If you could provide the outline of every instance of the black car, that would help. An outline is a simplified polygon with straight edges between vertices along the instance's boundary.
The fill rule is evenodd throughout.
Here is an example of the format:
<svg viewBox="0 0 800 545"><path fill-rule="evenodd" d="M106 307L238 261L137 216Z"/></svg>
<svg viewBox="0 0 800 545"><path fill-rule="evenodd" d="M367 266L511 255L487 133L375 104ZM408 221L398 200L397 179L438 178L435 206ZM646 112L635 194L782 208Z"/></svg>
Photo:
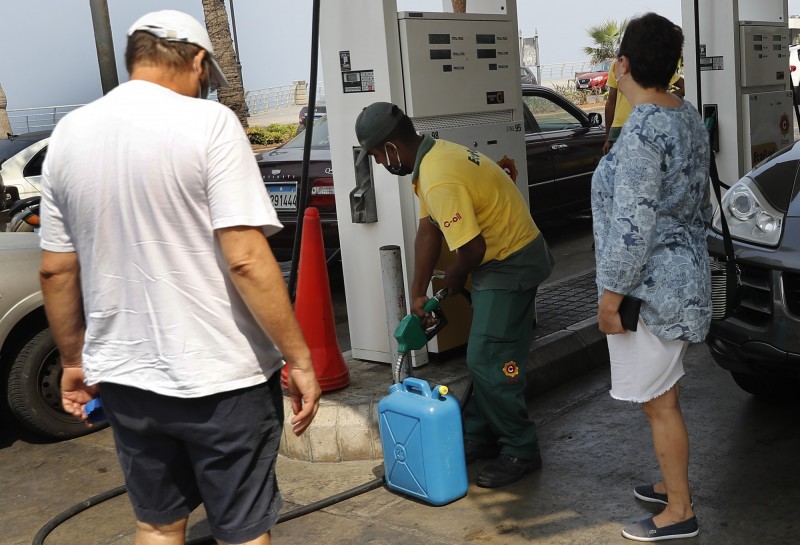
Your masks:
<svg viewBox="0 0 800 545"><path fill-rule="evenodd" d="M326 105L323 98L323 100L317 101L315 105L313 119L315 121L319 119L326 114ZM308 115L308 106L303 106L299 112L298 131L299 132L303 131L306 126L306 122Z"/></svg>
<svg viewBox="0 0 800 545"><path fill-rule="evenodd" d="M551 89L535 85L523 85L524 121L530 207L533 218L539 223L590 210L591 177L602 155L605 134L600 113L588 114ZM300 134L277 149L262 154L258 161L265 184L285 228L269 239L278 259L287 259L291 256L296 222L296 189L301 176L303 149L305 134ZM327 117L323 116L314 125L309 174L310 193L307 205L319 208L323 229L324 243L330 254L339 247L333 183L333 172L330 158Z"/></svg>
<svg viewBox="0 0 800 545"><path fill-rule="evenodd" d="M257 160L267 190L284 228L270 238L270 243L277 258L281 260L290 260L293 246L296 223L297 188L301 179L303 154L306 135L304 131L276 149L262 153ZM328 133L327 116L323 115L315 122L312 137L309 170L309 181L310 193L307 206L319 209L325 246L332 252L339 247L333 180L333 174Z"/></svg>
<svg viewBox="0 0 800 545"><path fill-rule="evenodd" d="M793 396L800 382L800 184L797 177L800 164L800 142L774 155L748 173L728 190L722 200L722 206L732 235L734 250L741 280L741 289L732 313L727 319L713 320L707 340L712 355L719 365L730 372L738 385L753 395L774 397L790 391ZM725 260L718 209L708 236L709 250L712 257Z"/></svg>

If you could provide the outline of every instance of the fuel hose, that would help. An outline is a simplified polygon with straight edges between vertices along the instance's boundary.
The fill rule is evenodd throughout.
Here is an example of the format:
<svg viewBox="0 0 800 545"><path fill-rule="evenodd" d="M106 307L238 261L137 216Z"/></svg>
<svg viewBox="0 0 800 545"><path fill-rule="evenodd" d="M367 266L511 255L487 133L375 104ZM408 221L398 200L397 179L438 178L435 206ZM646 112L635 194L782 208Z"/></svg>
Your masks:
<svg viewBox="0 0 800 545"><path fill-rule="evenodd" d="M51 519L38 531L33 540L32 545L43 545L46 538L54 529L76 515L108 500L126 493L128 489L123 485L91 497L69 508ZM373 490L382 487L385 481L384 477L379 477L363 484L321 500L286 512L280 515L276 524L280 524L325 508ZM187 545L195 545L216 544L215 538L209 535L187 541Z"/></svg>

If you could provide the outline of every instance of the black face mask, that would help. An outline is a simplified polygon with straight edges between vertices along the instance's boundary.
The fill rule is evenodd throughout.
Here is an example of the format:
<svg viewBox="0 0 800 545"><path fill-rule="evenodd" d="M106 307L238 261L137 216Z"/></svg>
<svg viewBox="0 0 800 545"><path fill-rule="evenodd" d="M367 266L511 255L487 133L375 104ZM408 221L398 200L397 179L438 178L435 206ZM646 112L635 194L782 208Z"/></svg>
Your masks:
<svg viewBox="0 0 800 545"><path fill-rule="evenodd" d="M386 156L387 164L383 166L385 166L386 170L393 175L400 176L405 176L411 174L413 171L406 166L403 165L401 160L396 146L392 142L387 142L384 146L384 151ZM394 149L397 156L398 162L398 167L393 166L388 151L387 145L391 145Z"/></svg>

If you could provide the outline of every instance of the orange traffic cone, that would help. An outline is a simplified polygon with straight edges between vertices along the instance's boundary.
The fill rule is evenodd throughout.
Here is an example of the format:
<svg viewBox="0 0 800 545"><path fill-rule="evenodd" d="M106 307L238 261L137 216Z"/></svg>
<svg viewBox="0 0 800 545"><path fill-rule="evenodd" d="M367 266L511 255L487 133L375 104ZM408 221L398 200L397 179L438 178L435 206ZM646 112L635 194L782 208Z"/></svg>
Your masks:
<svg viewBox="0 0 800 545"><path fill-rule="evenodd" d="M316 376L322 391L339 389L349 385L349 370L344 361L336 334L321 226L318 209L309 206L305 212L300 250L297 287L295 305L295 314L310 350ZM282 369L281 380L283 387L287 387L288 364Z"/></svg>

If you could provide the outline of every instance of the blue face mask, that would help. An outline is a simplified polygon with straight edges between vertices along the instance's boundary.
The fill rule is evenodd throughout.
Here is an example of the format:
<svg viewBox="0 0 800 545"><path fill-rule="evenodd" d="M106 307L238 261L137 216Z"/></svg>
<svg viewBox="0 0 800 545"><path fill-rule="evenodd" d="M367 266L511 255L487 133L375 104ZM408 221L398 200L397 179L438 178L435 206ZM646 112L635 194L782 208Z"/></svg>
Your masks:
<svg viewBox="0 0 800 545"><path fill-rule="evenodd" d="M198 93L197 98L204 99L208 99L210 93L215 90L216 86L212 84L210 67L210 63L204 58L202 62L202 76L198 71L197 66L195 66L195 73L198 74Z"/></svg>

